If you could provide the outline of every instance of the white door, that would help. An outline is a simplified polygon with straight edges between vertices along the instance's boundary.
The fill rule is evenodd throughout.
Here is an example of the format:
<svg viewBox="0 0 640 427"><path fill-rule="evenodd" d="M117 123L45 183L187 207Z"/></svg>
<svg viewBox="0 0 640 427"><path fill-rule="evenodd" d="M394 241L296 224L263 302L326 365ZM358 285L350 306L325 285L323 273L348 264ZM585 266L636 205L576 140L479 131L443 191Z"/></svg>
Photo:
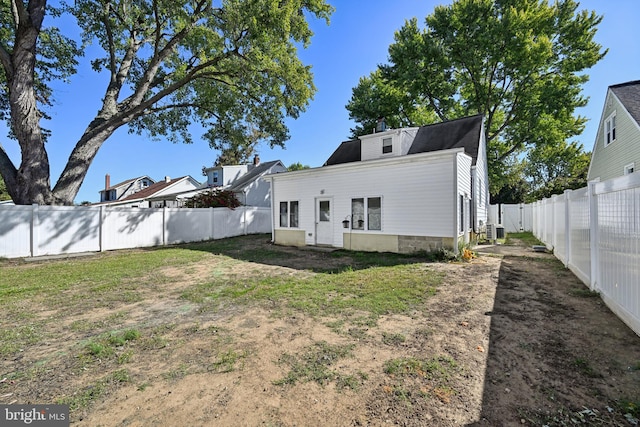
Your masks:
<svg viewBox="0 0 640 427"><path fill-rule="evenodd" d="M316 199L316 245L333 245L333 232L332 209L332 203L331 199Z"/></svg>

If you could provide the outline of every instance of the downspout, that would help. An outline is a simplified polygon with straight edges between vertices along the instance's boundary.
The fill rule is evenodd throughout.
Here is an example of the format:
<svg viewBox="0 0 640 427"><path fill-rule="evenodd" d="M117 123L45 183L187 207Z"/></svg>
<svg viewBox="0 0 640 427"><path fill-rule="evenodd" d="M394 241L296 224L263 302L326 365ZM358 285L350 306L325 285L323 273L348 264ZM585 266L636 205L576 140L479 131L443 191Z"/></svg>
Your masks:
<svg viewBox="0 0 640 427"><path fill-rule="evenodd" d="M272 233L272 237L271 242L275 244L275 216L274 212L275 206L275 194L274 177L270 177L270 186L269 190L270 194L271 206L270 212L271 211Z"/></svg>

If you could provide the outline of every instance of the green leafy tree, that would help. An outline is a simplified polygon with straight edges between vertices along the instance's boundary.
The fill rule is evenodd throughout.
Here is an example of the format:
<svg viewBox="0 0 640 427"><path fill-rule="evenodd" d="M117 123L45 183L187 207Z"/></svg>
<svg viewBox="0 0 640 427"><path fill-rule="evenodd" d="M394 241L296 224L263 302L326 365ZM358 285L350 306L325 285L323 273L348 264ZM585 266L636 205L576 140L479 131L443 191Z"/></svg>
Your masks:
<svg viewBox="0 0 640 427"><path fill-rule="evenodd" d="M347 107L353 120L359 124L353 136L370 132L370 123L380 115L391 117L401 125L408 124L421 125L429 123L415 120L430 115L440 121L480 113L484 114L491 193L496 195L511 179L506 163L514 156L524 156L531 147L561 143L583 132L586 119L575 114L575 109L586 105L587 99L581 95L581 85L589 79L584 71L598 62L606 53L594 40L597 27L602 18L593 12L578 10L579 3L573 0L560 0L553 2L534 0L456 0L450 5L436 7L433 13L426 17L426 26L421 30L415 18L408 21L395 35L395 41L389 48L389 63L381 66L371 76L360 80Z"/></svg>
<svg viewBox="0 0 640 427"><path fill-rule="evenodd" d="M12 199L11 198L8 192L5 184L4 181L0 175L0 201L8 200Z"/></svg>
<svg viewBox="0 0 640 427"><path fill-rule="evenodd" d="M574 143L549 144L542 146L537 146L531 151L525 168L526 174L530 182L531 190L525 199L526 202L531 202L557 194L561 194L568 189L573 190L587 186L587 178L590 159L590 153L585 153L581 145Z"/></svg>
<svg viewBox="0 0 640 427"><path fill-rule="evenodd" d="M21 164L15 165L0 145L0 172L14 201L18 204L71 204L93 160L103 143L120 127L128 126L131 131L157 138L165 136L172 141L192 142L188 125L199 124L207 128L206 137L212 147L238 146L257 128L269 146L283 146L289 132L283 121L287 117L297 118L315 92L310 67L302 63L297 55L298 46L307 47L312 35L306 17L328 20L333 8L322 0L224 0L220 2L208 0L76 0L55 8L43 0L0 0L0 118L8 119L12 136L16 138L21 150ZM83 49L92 43L103 53L91 62L95 71L109 74L100 109L76 144L55 186L51 187L49 162L45 142L47 134L41 123L53 105L51 82L66 80L74 73ZM73 16L81 31L82 47L55 28L50 19L60 15Z"/></svg>
<svg viewBox="0 0 640 427"><path fill-rule="evenodd" d="M302 163L298 162L290 164L287 169L289 171L295 171L307 169L311 169L309 165L303 165Z"/></svg>

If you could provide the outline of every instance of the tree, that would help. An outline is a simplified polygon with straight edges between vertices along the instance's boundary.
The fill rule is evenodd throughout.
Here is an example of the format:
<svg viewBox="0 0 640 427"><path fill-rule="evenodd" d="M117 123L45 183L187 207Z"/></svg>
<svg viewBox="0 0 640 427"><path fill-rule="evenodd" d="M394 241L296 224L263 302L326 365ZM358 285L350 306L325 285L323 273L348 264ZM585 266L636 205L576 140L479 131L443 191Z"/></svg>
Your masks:
<svg viewBox="0 0 640 427"><path fill-rule="evenodd" d="M287 167L287 171L295 171L307 169L311 169L309 165L303 165L302 163L298 162L294 163L293 163Z"/></svg>
<svg viewBox="0 0 640 427"><path fill-rule="evenodd" d="M585 153L582 146L574 142L569 144L550 144L534 147L529 156L525 169L530 181L531 190L525 199L526 202L531 202L557 194L561 194L568 189L573 190L587 186L587 178L590 160L590 153Z"/></svg>
<svg viewBox="0 0 640 427"><path fill-rule="evenodd" d="M165 136L172 141L193 142L187 126L196 122L208 129L205 136L212 147L237 147L258 129L261 138L272 146L283 146L288 137L284 117L297 117L306 107L315 90L310 69L297 58L297 46L307 47L312 35L306 16L328 20L333 8L322 0L225 0L219 3L208 0L79 0L54 8L44 0L0 0L0 118L8 118L12 136L18 140L23 158L17 168L0 145L0 172L14 201L18 204L71 204L99 148L119 127L128 126L131 131L157 138ZM102 48L103 56L91 61L95 72L106 71L109 77L100 109L76 144L57 183L51 189L49 165L45 142L48 133L40 124L52 102L51 82L68 79L74 72L83 50L54 27L45 25L45 18L72 14L80 28L83 48L92 43Z"/></svg>
<svg viewBox="0 0 640 427"><path fill-rule="evenodd" d="M12 199L11 198L8 192L5 184L4 181L0 175L0 201L8 200Z"/></svg>
<svg viewBox="0 0 640 427"><path fill-rule="evenodd" d="M596 29L602 18L593 12L579 11L575 0L561 0L552 3L536 0L456 0L450 5L436 7L432 15L427 16L425 29L420 29L415 18L408 21L395 35L395 41L389 48L389 63L380 66L369 78L361 79L347 107L353 119L361 125L353 133L366 132L371 121L381 114L396 117L407 117L409 125L421 125L426 123L415 121L414 117L422 118L428 112L442 121L480 113L484 114L491 190L494 195L509 182L509 171L502 163L514 156L524 156L531 147L560 143L582 133L586 119L575 114L576 108L586 105L587 99L581 95L581 85L589 79L583 72L599 61L606 53L594 40Z"/></svg>

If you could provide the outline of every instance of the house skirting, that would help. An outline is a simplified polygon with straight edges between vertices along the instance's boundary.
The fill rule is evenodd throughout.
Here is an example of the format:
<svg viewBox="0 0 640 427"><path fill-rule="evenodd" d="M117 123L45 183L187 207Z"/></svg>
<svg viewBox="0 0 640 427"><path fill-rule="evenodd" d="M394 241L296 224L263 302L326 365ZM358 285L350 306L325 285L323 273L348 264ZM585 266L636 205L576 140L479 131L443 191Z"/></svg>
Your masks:
<svg viewBox="0 0 640 427"><path fill-rule="evenodd" d="M275 243L280 245L289 246L299 246L297 247L305 246L305 230L291 230L275 229Z"/></svg>
<svg viewBox="0 0 640 427"><path fill-rule="evenodd" d="M355 234L351 233L343 233L343 248L351 250L402 253L413 253L423 251L429 252L445 248L453 251L453 238L424 236L388 235L359 233Z"/></svg>

